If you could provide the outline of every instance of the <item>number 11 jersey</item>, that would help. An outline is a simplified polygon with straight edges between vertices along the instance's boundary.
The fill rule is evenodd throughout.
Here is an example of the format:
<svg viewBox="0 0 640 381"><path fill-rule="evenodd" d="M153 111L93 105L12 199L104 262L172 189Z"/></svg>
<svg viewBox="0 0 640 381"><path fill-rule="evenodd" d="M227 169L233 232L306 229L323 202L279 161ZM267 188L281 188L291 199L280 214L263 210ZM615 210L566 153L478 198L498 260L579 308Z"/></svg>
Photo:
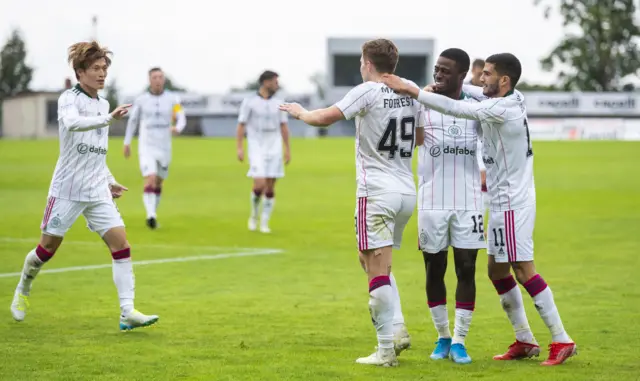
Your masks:
<svg viewBox="0 0 640 381"><path fill-rule="evenodd" d="M366 82L357 86L347 93L344 98L335 104L348 120L355 118L356 132L355 148L356 158L357 197L365 197L388 193L397 193L415 196L416 190L412 167L412 159L416 141L416 129L425 127L424 108L419 102L408 96L397 94L383 83ZM415 83L404 79L408 83L416 87Z"/></svg>

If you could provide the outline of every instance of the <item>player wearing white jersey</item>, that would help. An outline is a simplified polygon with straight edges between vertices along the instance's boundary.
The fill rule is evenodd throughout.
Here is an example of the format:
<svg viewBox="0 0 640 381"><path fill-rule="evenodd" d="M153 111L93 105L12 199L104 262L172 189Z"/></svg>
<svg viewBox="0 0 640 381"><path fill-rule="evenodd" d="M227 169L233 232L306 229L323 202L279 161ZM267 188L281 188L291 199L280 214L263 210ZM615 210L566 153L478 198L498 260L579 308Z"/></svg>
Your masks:
<svg viewBox="0 0 640 381"><path fill-rule="evenodd" d="M138 150L140 167L144 181L143 203L146 211L146 222L148 227L154 230L157 226L157 210L159 206L164 181L167 177L172 155L172 135L179 135L186 126L186 118L178 95L165 89L165 77L163 72L158 66L149 70L149 91L139 96L134 102L130 117L127 125L124 142L124 155L126 159L131 155L130 145L139 123L140 127Z"/></svg>
<svg viewBox="0 0 640 381"><path fill-rule="evenodd" d="M471 362L465 346L465 339L469 330L476 299L475 270L478 249L487 248L483 232L483 219L480 170L477 157L478 137L482 132L477 121L450 116L427 108L427 125L425 129L425 143L419 147L418 158L419 175L418 204L418 220L419 242L425 264L427 300L432 319L439 337L431 358L437 360L450 357L454 362L464 364ZM469 69L470 61L468 54L460 49L452 48L441 52L434 68L434 91L453 99L460 99L466 102L477 102L462 91L463 81ZM449 246L453 247L455 268L457 279L454 337L451 337L446 301L445 275L447 268Z"/></svg>
<svg viewBox="0 0 640 381"><path fill-rule="evenodd" d="M524 96L514 88L522 74L519 60L510 53L501 53L487 58L481 79L485 98L477 104L455 101L437 94L415 90L398 78L386 77L385 83L399 92L411 95L427 107L458 117L474 119L481 122L484 139L484 161L487 167L487 182L490 204L488 252L489 256L488 273L500 297L501 303L513 326L516 336L516 341L505 354L494 356L495 360L511 360L536 356L540 353L540 349L530 329L523 305L521 292L510 271L513 267L517 281L521 283L533 299L537 310L552 334L549 357L542 365L559 365L576 353L576 346L565 330L554 301L553 295L548 285L536 271L533 261L533 235L536 205L535 188L533 174L533 153L528 126Z"/></svg>
<svg viewBox="0 0 640 381"><path fill-rule="evenodd" d="M158 320L158 315L147 316L134 309L134 296L135 282L131 259L130 246L127 240L123 221L113 199L120 197L127 188L117 183L108 168L106 162L109 126L113 120L120 119L127 114L130 105L121 105L109 114L109 103L97 94L103 87L111 61L110 52L96 42L81 42L70 46L68 59L76 74L79 84L63 93L58 100L58 111L60 154L51 183L48 200L41 226L42 234L38 246L27 255L20 280L16 289L10 309L15 320L20 321L24 320L32 283L44 264L50 260L63 241L63 237L80 215L85 217L89 229L99 234L110 249L113 260L113 277L118 293L121 308L120 329L127 330L153 324Z"/></svg>
<svg viewBox="0 0 640 381"><path fill-rule="evenodd" d="M259 221L261 233L270 233L269 223L275 202L275 184L277 179L284 177L284 164L288 164L291 159L287 113L279 110L282 100L274 96L279 89L278 74L272 71L265 71L260 76L258 80L260 87L257 93L244 99L239 110L237 132L237 156L239 161L244 161L244 155L243 141L246 133L248 147L249 169L247 176L253 178L253 188L251 194L251 213L248 222L249 230L254 231L257 227ZM258 218L261 201L262 201L262 212L260 218ZM283 158L283 144L284 146L284 161Z"/></svg>
<svg viewBox="0 0 640 381"><path fill-rule="evenodd" d="M285 104L281 108L309 125L324 127L343 119L355 119L356 131L356 170L357 180L355 226L360 261L369 278L369 309L374 326L377 332L378 344L376 352L367 357L356 359L357 363L384 366L397 366L397 356L401 351L410 347L410 339L404 322L397 285L391 272L392 250L400 248L403 231L415 208L416 192L412 169L412 157L415 146L423 144L425 119L423 107L409 97L398 95L381 82L382 74L394 73L398 59L398 50L391 40L379 39L366 42L362 47L361 66L360 70L364 83L355 87L341 100L331 107L309 112L297 104ZM402 80L410 86L417 87L413 82Z"/></svg>

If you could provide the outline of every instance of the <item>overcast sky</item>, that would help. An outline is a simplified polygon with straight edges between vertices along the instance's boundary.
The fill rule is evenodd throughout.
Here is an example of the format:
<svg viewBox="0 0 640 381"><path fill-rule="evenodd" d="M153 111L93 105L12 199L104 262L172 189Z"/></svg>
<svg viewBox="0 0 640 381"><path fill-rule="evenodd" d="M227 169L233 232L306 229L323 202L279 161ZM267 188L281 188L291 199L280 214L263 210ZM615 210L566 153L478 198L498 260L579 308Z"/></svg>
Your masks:
<svg viewBox="0 0 640 381"><path fill-rule="evenodd" d="M72 0L0 0L0 42L4 42L14 27L19 27L26 39L29 63L36 69L31 86L37 90L62 88L65 76L73 76L66 62L66 48L73 43L92 36L91 18L98 15L97 39L114 51L114 61L109 76L115 78L123 95L136 94L144 88L147 80L146 71L153 66L161 66L178 84L199 93L224 93L232 86L241 86L267 68L280 72L282 84L291 92L313 91L313 87L308 79L313 73L324 70L326 63L326 37L430 37L436 40L436 53L451 46L464 49L474 58L505 51L515 53L523 63L523 78L528 81L548 83L553 81L554 76L541 70L538 60L551 50L563 34L560 18L543 19L542 9L533 6L533 0L385 0L325 0L215 1L195 0L165 1L137 0L86 1Z"/></svg>

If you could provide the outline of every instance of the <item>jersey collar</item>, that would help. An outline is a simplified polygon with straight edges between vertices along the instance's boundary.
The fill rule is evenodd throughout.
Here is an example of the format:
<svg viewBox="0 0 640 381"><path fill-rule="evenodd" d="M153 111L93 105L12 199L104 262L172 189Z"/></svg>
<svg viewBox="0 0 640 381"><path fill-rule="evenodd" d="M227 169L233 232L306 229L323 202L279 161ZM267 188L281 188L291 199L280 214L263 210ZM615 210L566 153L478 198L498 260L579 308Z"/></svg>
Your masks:
<svg viewBox="0 0 640 381"><path fill-rule="evenodd" d="M81 84L76 84L75 87L75 89L88 97L92 99L100 99L99 95L95 95L97 96L94 98L85 91L80 85Z"/></svg>
<svg viewBox="0 0 640 381"><path fill-rule="evenodd" d="M514 90L511 90L507 92L504 96L505 98L509 96L514 94Z"/></svg>

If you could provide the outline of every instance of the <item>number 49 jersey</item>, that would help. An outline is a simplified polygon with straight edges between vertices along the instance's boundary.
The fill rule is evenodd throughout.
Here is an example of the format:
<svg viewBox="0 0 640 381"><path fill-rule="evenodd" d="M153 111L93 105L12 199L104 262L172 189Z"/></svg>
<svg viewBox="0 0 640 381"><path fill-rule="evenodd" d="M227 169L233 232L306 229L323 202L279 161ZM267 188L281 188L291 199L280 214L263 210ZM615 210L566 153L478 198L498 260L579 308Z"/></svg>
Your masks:
<svg viewBox="0 0 640 381"><path fill-rule="evenodd" d="M412 169L412 158L415 145L416 128L424 128L425 123L424 107L413 98L398 94L382 83L366 82L355 87L341 100L335 104L349 121L355 117L356 131L356 163L357 197L366 197L386 193L397 193L409 195L416 195L416 189ZM414 82L403 80L417 87Z"/></svg>

